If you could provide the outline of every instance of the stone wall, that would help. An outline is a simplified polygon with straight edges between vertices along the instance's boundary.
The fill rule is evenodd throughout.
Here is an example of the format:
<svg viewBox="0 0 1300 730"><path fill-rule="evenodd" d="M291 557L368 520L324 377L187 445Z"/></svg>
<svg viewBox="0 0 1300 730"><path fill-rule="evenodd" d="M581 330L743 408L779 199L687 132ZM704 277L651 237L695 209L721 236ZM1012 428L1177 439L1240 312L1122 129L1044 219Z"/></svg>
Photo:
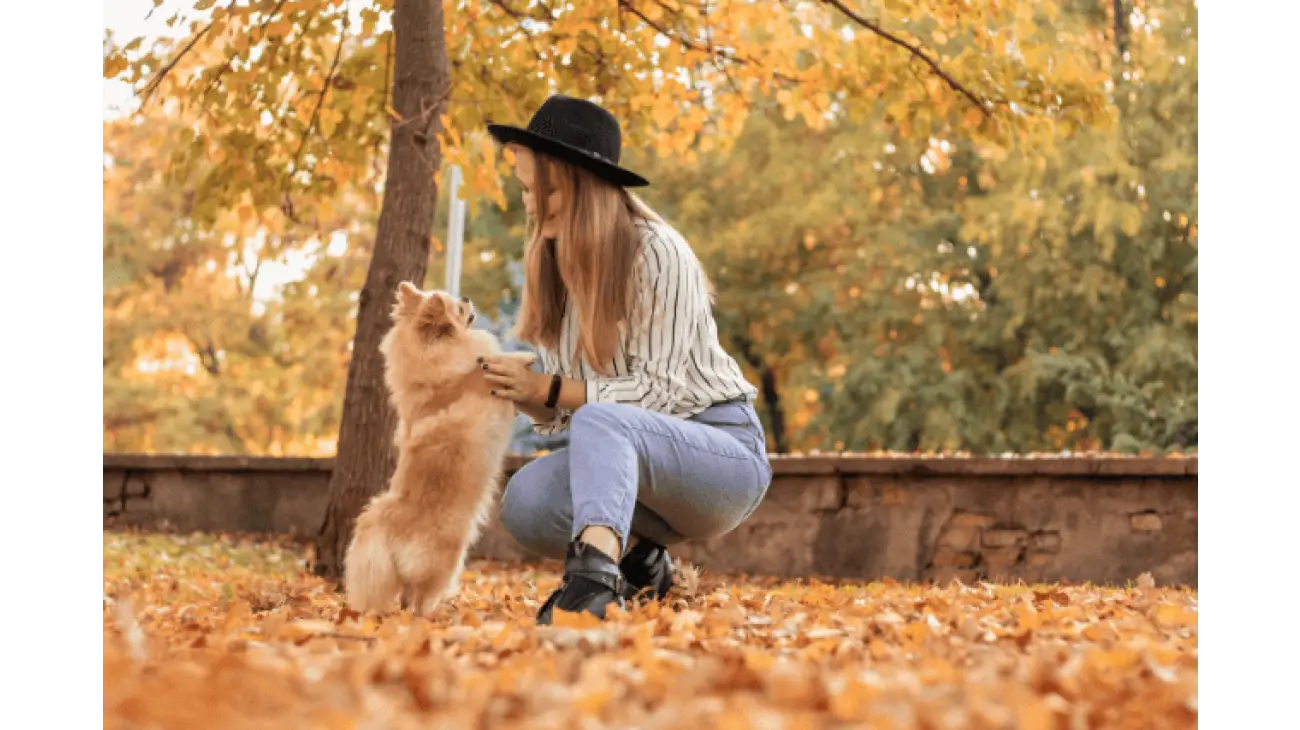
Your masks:
<svg viewBox="0 0 1300 730"><path fill-rule="evenodd" d="M1086 581L1119 585L1148 570L1158 583L1197 586L1197 462L1196 458L1014 458L773 457L775 479L766 499L743 526L724 537L677 546L673 553L708 570L785 575L900 580ZM188 531L269 532L314 536L324 515L331 459L105 455L104 460L104 526L130 525ZM474 550L476 556L512 561L529 559L494 519Z"/></svg>

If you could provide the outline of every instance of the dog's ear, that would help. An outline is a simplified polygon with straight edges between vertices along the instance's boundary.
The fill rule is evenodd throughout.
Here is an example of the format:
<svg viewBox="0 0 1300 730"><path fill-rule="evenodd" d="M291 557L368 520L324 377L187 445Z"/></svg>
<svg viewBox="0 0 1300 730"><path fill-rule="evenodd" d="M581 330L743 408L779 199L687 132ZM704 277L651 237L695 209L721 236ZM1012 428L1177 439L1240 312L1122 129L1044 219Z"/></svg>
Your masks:
<svg viewBox="0 0 1300 730"><path fill-rule="evenodd" d="M429 337L434 339L448 336L454 333L455 326L452 320L452 312L445 297L440 295L434 295L425 302L419 314L419 324L422 331Z"/></svg>
<svg viewBox="0 0 1300 730"><path fill-rule="evenodd" d="M403 316L410 315L417 312L424 298L422 293L408 281L402 281L398 286L395 297L396 301L392 313L392 319L396 320Z"/></svg>

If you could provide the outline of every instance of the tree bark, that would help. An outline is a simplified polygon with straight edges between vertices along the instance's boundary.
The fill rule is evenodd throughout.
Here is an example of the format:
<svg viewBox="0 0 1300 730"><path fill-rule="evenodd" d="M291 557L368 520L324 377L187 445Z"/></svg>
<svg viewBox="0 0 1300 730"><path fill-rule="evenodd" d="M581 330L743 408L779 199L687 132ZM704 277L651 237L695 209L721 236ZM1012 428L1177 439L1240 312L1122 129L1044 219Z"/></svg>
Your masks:
<svg viewBox="0 0 1300 730"><path fill-rule="evenodd" d="M1112 0L1114 34L1117 53L1121 64L1125 63L1124 55L1128 50L1127 30L1128 24L1128 16L1122 0Z"/></svg>
<svg viewBox="0 0 1300 730"><path fill-rule="evenodd" d="M770 368L765 365L760 370L760 384L764 400L768 409L769 420L773 436L773 445L775 453L781 454L788 453L789 449L786 432L784 415L774 373Z"/></svg>
<svg viewBox="0 0 1300 730"><path fill-rule="evenodd" d="M329 503L316 542L315 574L336 580L342 577L343 561L357 515L372 497L384 490L395 465L393 438L396 421L383 379L384 363L378 346L391 324L389 316L397 285L406 279L421 287L425 277L438 190L437 175L442 160L437 137L450 86L449 65L446 49L442 0L396 0L393 18L395 45L393 107L401 119L390 122L390 144L382 205L372 259L360 297L352 354L347 376L336 461L329 484Z"/></svg>
<svg viewBox="0 0 1300 730"><path fill-rule="evenodd" d="M781 405L780 396L774 373L753 350L752 342L747 337L737 337L737 344L741 355L749 365L759 373L762 397L768 412L770 426L769 430L772 436L774 452L779 454L788 453L788 444L783 410Z"/></svg>

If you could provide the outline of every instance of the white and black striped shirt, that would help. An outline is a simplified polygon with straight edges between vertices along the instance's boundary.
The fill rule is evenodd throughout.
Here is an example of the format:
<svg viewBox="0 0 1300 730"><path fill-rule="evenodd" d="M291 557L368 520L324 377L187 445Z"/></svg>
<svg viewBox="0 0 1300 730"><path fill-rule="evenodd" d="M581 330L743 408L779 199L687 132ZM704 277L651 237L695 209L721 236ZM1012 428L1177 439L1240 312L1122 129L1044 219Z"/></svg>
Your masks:
<svg viewBox="0 0 1300 730"><path fill-rule="evenodd" d="M573 358L581 324L573 309L566 305L558 351L538 347L543 372L586 381L586 403L609 402L623 403L681 418L691 417L718 403L754 399L758 391L745 380L738 363L720 346L703 269L687 242L667 224L644 221L637 223L642 233L642 248L634 276L636 301L612 364L613 375L605 378L594 371L584 356ZM554 434L567 428L571 413L562 409L552 421L533 425L538 433Z"/></svg>

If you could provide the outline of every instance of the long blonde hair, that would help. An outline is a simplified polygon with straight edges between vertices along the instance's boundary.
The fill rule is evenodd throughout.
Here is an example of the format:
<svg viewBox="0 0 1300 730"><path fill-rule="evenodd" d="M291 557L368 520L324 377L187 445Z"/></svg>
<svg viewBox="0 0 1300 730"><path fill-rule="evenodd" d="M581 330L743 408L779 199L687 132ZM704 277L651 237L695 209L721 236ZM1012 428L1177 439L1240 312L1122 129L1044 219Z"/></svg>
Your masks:
<svg viewBox="0 0 1300 730"><path fill-rule="evenodd" d="M641 238L636 226L638 220L662 222L661 218L632 192L599 178L586 170L541 153L534 153L535 175L532 188L536 203L525 253L525 284L516 334L521 340L553 350L559 347L566 299L579 318L580 334L573 357L584 355L588 364L604 375L616 355L620 323L627 323L634 305L634 269L641 250ZM551 194L557 190L566 208L555 239L544 238L540 223L548 218L546 206Z"/></svg>

